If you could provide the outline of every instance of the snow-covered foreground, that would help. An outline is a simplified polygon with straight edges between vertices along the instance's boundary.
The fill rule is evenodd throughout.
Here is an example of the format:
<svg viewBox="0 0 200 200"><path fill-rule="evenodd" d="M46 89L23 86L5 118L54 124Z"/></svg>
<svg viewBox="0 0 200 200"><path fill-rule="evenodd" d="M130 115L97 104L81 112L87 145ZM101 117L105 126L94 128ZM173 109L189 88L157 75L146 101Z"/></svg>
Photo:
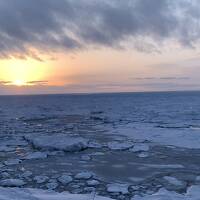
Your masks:
<svg viewBox="0 0 200 200"><path fill-rule="evenodd" d="M104 197L93 194L95 193L85 195L77 194L70 194L67 192L60 193L38 189L31 189L11 188L1 188L0 186L0 199L3 200L113 200L110 198ZM175 192L164 190L166 189L160 189L157 193L149 195L142 196L136 195L130 200L199 200L200 198L200 186L191 186L187 191L185 194L179 194Z"/></svg>
<svg viewBox="0 0 200 200"><path fill-rule="evenodd" d="M37 189L30 189L12 188L1 188L0 186L0 200L112 200L109 198L105 197L97 196L94 194L83 195L75 194L70 194L66 192L61 193L51 192L53 191L48 191Z"/></svg>

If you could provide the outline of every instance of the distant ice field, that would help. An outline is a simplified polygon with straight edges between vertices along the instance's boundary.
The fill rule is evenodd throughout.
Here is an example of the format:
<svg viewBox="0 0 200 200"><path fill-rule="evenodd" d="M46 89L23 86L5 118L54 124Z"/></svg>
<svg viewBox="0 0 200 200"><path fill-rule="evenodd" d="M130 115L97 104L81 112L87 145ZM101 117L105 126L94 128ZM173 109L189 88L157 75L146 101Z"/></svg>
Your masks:
<svg viewBox="0 0 200 200"><path fill-rule="evenodd" d="M34 199L43 199L56 197L61 199L70 198L75 199L80 198L95 197L121 200L150 199L198 199L200 182L200 92L159 92L152 93L94 94L15 96L0 96L0 195L4 194L3 198L6 200L10 198L7 192L19 195L15 198L22 199L28 195ZM36 190L25 189L34 187ZM65 197L65 192L71 193Z"/></svg>
<svg viewBox="0 0 200 200"><path fill-rule="evenodd" d="M77 121L84 118L89 124L90 119L96 122L97 127L101 126L111 134L124 135L134 139L144 140L148 140L156 143L181 147L200 149L200 92L163 92L161 93L135 93L113 94L73 95L49 95L27 96L0 96L0 132L16 132L17 135L22 132L26 132L30 133L35 131L35 128L29 126L27 131L26 123L31 123L38 126L45 124L46 131L62 131L64 121L68 122L73 120Z"/></svg>

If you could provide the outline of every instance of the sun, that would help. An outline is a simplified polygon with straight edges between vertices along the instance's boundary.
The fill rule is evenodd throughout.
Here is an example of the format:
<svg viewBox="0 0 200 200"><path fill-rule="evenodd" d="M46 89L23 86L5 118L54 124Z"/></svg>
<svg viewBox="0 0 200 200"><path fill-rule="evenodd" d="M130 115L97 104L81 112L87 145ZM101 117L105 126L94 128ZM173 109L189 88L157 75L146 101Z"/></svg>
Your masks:
<svg viewBox="0 0 200 200"><path fill-rule="evenodd" d="M41 62L28 58L26 60L14 59L9 59L1 60L0 58L0 80L7 82L9 83L6 85L23 86L29 86L31 85L30 82L44 80L48 79L47 77L46 79L48 72L49 74L49 68L48 64L44 62Z"/></svg>
<svg viewBox="0 0 200 200"><path fill-rule="evenodd" d="M12 84L18 86L22 86L26 85L26 82L22 80L16 80L12 82Z"/></svg>

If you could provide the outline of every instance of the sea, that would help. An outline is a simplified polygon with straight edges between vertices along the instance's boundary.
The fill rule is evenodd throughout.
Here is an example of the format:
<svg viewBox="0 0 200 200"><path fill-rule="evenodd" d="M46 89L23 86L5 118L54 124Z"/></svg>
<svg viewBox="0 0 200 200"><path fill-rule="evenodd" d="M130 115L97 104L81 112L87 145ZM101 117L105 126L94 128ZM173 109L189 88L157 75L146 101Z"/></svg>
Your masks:
<svg viewBox="0 0 200 200"><path fill-rule="evenodd" d="M135 193L144 194L150 191L155 192L162 188L180 192L186 191L188 185L198 184L197 178L200 174L200 92L196 91L188 92L158 92L124 93L78 94L36 95L0 96L0 169L8 178L24 180L27 187L50 189L58 191L69 191L73 193L89 193L92 187L96 189L97 193L117 199L117 194L109 194L108 184L123 184L130 186L139 186L128 190L128 194L123 194L125 199L130 199ZM87 145L82 148L82 143L75 143L65 146L69 138L81 138L87 141ZM63 184L58 178L64 174L71 177L69 184ZM88 187L87 180L98 180L99 184ZM76 175L83 172L83 179L78 181ZM62 143L58 138L64 138ZM1 175L0 179L6 178Z"/></svg>

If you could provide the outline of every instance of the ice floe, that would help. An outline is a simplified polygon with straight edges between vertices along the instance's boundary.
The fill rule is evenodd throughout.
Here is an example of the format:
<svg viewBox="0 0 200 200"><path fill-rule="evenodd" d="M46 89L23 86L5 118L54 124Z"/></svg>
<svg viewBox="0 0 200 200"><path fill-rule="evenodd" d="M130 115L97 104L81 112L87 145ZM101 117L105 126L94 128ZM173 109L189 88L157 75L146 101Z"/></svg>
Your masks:
<svg viewBox="0 0 200 200"><path fill-rule="evenodd" d="M171 191L169 191L165 189L161 189L156 193L151 195L147 195L142 197L140 196L136 196L131 199L134 200L199 200L200 198L200 186L191 186L187 191L185 194L181 194Z"/></svg>
<svg viewBox="0 0 200 200"><path fill-rule="evenodd" d="M135 152L148 151L149 151L149 145L144 143L135 143L133 147L130 151Z"/></svg>
<svg viewBox="0 0 200 200"><path fill-rule="evenodd" d="M71 182L73 181L72 177L68 175L64 175L66 174L62 175L62 176L58 178L58 181L64 185L66 185Z"/></svg>
<svg viewBox="0 0 200 200"><path fill-rule="evenodd" d="M100 182L96 180L89 180L88 182L87 180L87 185L90 186L96 186L100 184Z"/></svg>
<svg viewBox="0 0 200 200"><path fill-rule="evenodd" d="M124 141L126 142L119 141L115 141L113 142L109 142L108 144L108 148L112 150L127 150L133 147L134 145L134 143L132 142L126 141L128 142Z"/></svg>
<svg viewBox="0 0 200 200"><path fill-rule="evenodd" d="M94 175L92 173L88 172L82 172L78 173L75 177L77 179L89 179Z"/></svg>
<svg viewBox="0 0 200 200"><path fill-rule="evenodd" d="M35 176L33 180L37 182L39 184L46 182L49 178L46 176Z"/></svg>
<svg viewBox="0 0 200 200"><path fill-rule="evenodd" d="M17 187L24 186L26 184L23 180L19 179L5 179L0 181L0 186L9 187Z"/></svg>
<svg viewBox="0 0 200 200"><path fill-rule="evenodd" d="M69 152L74 152L86 149L88 146L88 144L89 140L79 137L71 137L64 135L60 135L62 134L54 136L55 135L48 136L50 135L43 135L35 137L36 136L27 136L25 137L28 141L32 143L35 148L46 150L59 150Z"/></svg>
<svg viewBox="0 0 200 200"><path fill-rule="evenodd" d="M27 160L36 159L40 159L47 158L47 153L43 152L32 152L34 153L30 153L23 158L25 159L29 159Z"/></svg>
<svg viewBox="0 0 200 200"><path fill-rule="evenodd" d="M111 193L115 193L128 194L129 193L128 189L129 185L125 184L114 183L112 184L108 184L107 187L107 192Z"/></svg>

